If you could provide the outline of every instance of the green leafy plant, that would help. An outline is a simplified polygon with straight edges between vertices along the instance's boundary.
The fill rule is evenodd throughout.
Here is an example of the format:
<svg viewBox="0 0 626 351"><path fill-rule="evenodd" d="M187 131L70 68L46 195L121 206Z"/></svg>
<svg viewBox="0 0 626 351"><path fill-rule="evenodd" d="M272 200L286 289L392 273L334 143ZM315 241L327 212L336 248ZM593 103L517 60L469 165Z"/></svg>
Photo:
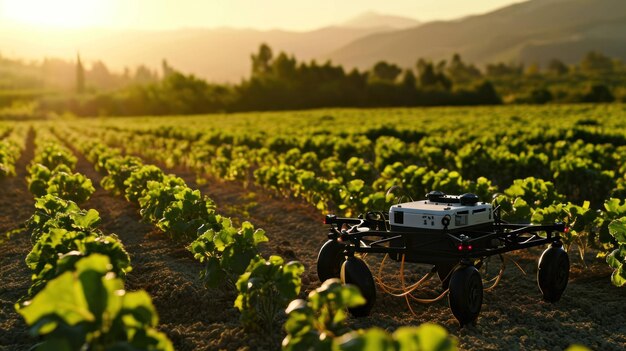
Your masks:
<svg viewBox="0 0 626 351"><path fill-rule="evenodd" d="M105 235L92 231L69 231L65 229L51 229L43 234L26 257L26 264L33 272L33 283L29 291L29 296L33 296L51 279L61 274L66 270L73 268L73 264L78 258L95 253L107 255L110 260L110 268L118 277L123 278L127 272L131 270L130 258L117 236L113 234Z"/></svg>
<svg viewBox="0 0 626 351"><path fill-rule="evenodd" d="M558 222L564 222L568 228L567 232L559 234L567 252L574 242L578 250L582 262L584 263L584 255L589 244L590 233L594 231L597 213L590 209L590 203L586 202L581 206L570 203L564 204L561 203L538 209L533 213L532 222L543 224L552 224Z"/></svg>
<svg viewBox="0 0 626 351"><path fill-rule="evenodd" d="M188 242L193 240L197 237L198 229L203 225L207 225L213 229L220 230L220 218L215 211L215 204L206 196L202 196L199 190L195 190L185 187L180 187L176 193L174 193L173 200L169 202L163 212L162 217L156 224L160 229L169 234L176 239Z"/></svg>
<svg viewBox="0 0 626 351"><path fill-rule="evenodd" d="M612 283L616 286L621 287L626 285L626 217L622 217L622 218L614 220L608 226L610 234L614 237L616 248L605 258L610 267L614 269L611 278Z"/></svg>
<svg viewBox="0 0 626 351"><path fill-rule="evenodd" d="M347 308L356 307L365 303L365 300L356 286L344 285L337 279L329 279L322 284L322 286L310 292L307 300L298 299L291 302L286 310L288 318L284 326L287 334L282 343L282 347L285 351L308 350L331 350L333 339L351 331L346 325Z"/></svg>
<svg viewBox="0 0 626 351"><path fill-rule="evenodd" d="M255 229L251 223L245 221L240 228L233 227L231 220L224 217L221 221L221 230L213 230L210 225L204 226L199 229L200 235L186 248L193 254L196 259L205 265L200 273L200 277L204 282L206 286L215 287L222 283L227 283L233 287L239 276L245 272L251 261L258 253L257 245L268 240L264 231L260 229Z"/></svg>
<svg viewBox="0 0 626 351"><path fill-rule="evenodd" d="M538 208L545 207L560 202L565 198L557 192L553 183L532 177L529 177L524 179L515 179L512 185L503 192L511 198L521 198L533 208Z"/></svg>
<svg viewBox="0 0 626 351"><path fill-rule="evenodd" d="M153 165L144 165L132 172L129 177L123 182L126 187L125 194L126 199L131 202L138 203L140 198L144 195L147 188L147 183L150 181L154 181L159 182L163 180L164 174L161 169Z"/></svg>
<svg viewBox="0 0 626 351"><path fill-rule="evenodd" d="M600 215L597 222L598 222L599 230L598 238L600 242L607 250L613 247L613 243L614 237L610 234L609 225L612 221L620 218L626 215L626 200L623 200L615 198L610 198L603 203L604 210Z"/></svg>
<svg viewBox="0 0 626 351"><path fill-rule="evenodd" d="M140 212L144 220L154 223L158 222L163 216L170 203L175 200L175 194L179 192L181 188L186 186L184 181L181 178L170 175L164 177L162 181L148 181L146 190L141 198L139 198Z"/></svg>
<svg viewBox="0 0 626 351"><path fill-rule="evenodd" d="M60 164L56 168L52 170L40 163L34 163L29 168L29 175L28 180L30 192L38 198L47 194L51 194L67 200L71 200L80 203L86 201L95 191L90 179L79 173L72 173L70 167L64 164Z"/></svg>
<svg viewBox="0 0 626 351"><path fill-rule="evenodd" d="M75 271L68 271L51 280L45 288L31 300L25 302L18 310L30 327L31 334L41 336L43 341L34 347L39 350L148 350L174 350L172 345L166 335L154 329L158 323L158 317L150 298L144 291L125 292L123 281L110 271L111 264L107 256L94 254L75 262Z"/></svg>
<svg viewBox="0 0 626 351"><path fill-rule="evenodd" d="M53 195L48 195L35 199L35 212L26 223L27 228L31 233L31 240L33 244L37 242L42 234L49 232L52 229L58 229L91 231L96 229L101 220L97 211L93 209L87 210L81 210L75 202L62 199Z"/></svg>
<svg viewBox="0 0 626 351"><path fill-rule="evenodd" d="M30 176L27 179L30 192L37 197L44 196L47 192L48 182L52 176L52 172L45 166L39 163L35 163L30 166L28 170Z"/></svg>
<svg viewBox="0 0 626 351"><path fill-rule="evenodd" d="M279 256L271 256L267 260L257 255L250 263L245 273L240 276L236 284L238 295L234 305L241 313L242 324L250 329L259 329L269 332L270 337L274 335L274 327L276 323L276 318L285 308L290 301L298 296L301 286L301 276L304 271L304 266L299 262L293 261L285 264L283 258Z"/></svg>
<svg viewBox="0 0 626 351"><path fill-rule="evenodd" d="M11 140L0 140L0 178L15 175L15 164L21 152L21 148L17 144Z"/></svg>
<svg viewBox="0 0 626 351"><path fill-rule="evenodd" d="M525 222L527 223L531 220L532 210L530 206L524 199L520 197L514 198L504 195L499 195L494 198L493 203L494 208L499 206L500 210L501 218L506 221L515 222Z"/></svg>
<svg viewBox="0 0 626 351"><path fill-rule="evenodd" d="M37 148L36 154L33 160L33 164L39 163L51 170L55 170L59 165L64 165L73 170L77 162L77 159L70 150L52 141L47 141L44 145Z"/></svg>
<svg viewBox="0 0 626 351"><path fill-rule="evenodd" d="M369 350L392 351L452 351L457 350L457 343L456 339L452 338L444 328L436 324L429 323L425 323L417 327L402 327L398 329L392 334L378 328L373 328L365 330L353 331L333 340L333 350L350 351Z"/></svg>
<svg viewBox="0 0 626 351"><path fill-rule="evenodd" d="M113 192L117 194L124 194L127 186L125 182L135 170L142 166L142 162L139 158L131 156L118 156L116 157L112 157L107 159L103 166L107 173L107 175L102 178L101 185L105 190Z"/></svg>
<svg viewBox="0 0 626 351"><path fill-rule="evenodd" d="M96 191L92 184L91 180L80 173L72 173L55 171L47 184L46 193L54 195L64 199L70 200L79 203L85 202Z"/></svg>

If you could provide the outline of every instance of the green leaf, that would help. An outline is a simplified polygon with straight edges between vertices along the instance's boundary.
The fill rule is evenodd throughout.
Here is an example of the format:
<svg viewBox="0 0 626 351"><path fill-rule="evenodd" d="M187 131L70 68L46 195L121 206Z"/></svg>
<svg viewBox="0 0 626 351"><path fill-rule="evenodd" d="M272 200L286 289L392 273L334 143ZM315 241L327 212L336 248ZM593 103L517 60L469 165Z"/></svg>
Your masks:
<svg viewBox="0 0 626 351"><path fill-rule="evenodd" d="M347 188L350 193L356 193L360 192L362 188L363 188L365 183L363 180L359 179L354 179L347 184Z"/></svg>
<svg viewBox="0 0 626 351"><path fill-rule="evenodd" d="M620 267L623 263L624 257L621 257L620 253L620 249L615 249L615 250L610 253L610 254L606 256L606 260L608 264L608 265L614 269L619 269Z"/></svg>
<svg viewBox="0 0 626 351"><path fill-rule="evenodd" d="M25 303L23 308L18 311L24 318L28 325L33 325L38 321L49 315L56 315L69 325L74 325L83 321L92 322L97 319L91 312L84 291L83 284L87 284L94 285L99 283L95 281L84 282L77 279L73 272L67 272L48 283L46 287L32 300ZM45 328L46 324L37 326L41 329Z"/></svg>
<svg viewBox="0 0 626 351"><path fill-rule="evenodd" d="M343 335L333 341L333 350L348 351L394 351L396 350L394 342L390 335L383 330L378 328L373 328L360 332L354 331Z"/></svg>
<svg viewBox="0 0 626 351"><path fill-rule="evenodd" d="M507 196L514 197L521 197L525 194L524 190L520 185L514 184L504 191Z"/></svg>
<svg viewBox="0 0 626 351"><path fill-rule="evenodd" d="M82 229L87 229L94 228L100 223L101 219L98 212L94 209L90 209L84 214L78 213L71 215L76 227Z"/></svg>
<svg viewBox="0 0 626 351"><path fill-rule="evenodd" d="M621 266L612 273L611 279L613 284L618 287L621 287L626 285L626 265L622 264Z"/></svg>
<svg viewBox="0 0 626 351"><path fill-rule="evenodd" d="M54 337L36 345L34 349L38 351L71 351L75 350L75 347L72 347L71 343L67 339L63 338L56 338Z"/></svg>
<svg viewBox="0 0 626 351"><path fill-rule="evenodd" d="M436 324L429 323L425 323L417 327L403 327L398 329L393 335L395 340L397 340L400 350L442 351L449 351L456 350L456 340L452 338L444 328Z"/></svg>
<svg viewBox="0 0 626 351"><path fill-rule="evenodd" d="M205 285L213 287L218 286L224 280L225 276L225 272L221 268L219 259L215 257L209 257L206 262L204 272L203 271Z"/></svg>
<svg viewBox="0 0 626 351"><path fill-rule="evenodd" d="M611 222L608 227L609 228L609 232L616 240L619 244L626 244L626 217L622 217Z"/></svg>
<svg viewBox="0 0 626 351"><path fill-rule="evenodd" d="M254 243L256 245L263 242L268 242L269 240L267 236L265 235L265 231L262 229L258 229L253 233Z"/></svg>
<svg viewBox="0 0 626 351"><path fill-rule="evenodd" d="M575 344L571 345L564 351L592 351L591 349L583 345Z"/></svg>
<svg viewBox="0 0 626 351"><path fill-rule="evenodd" d="M133 292L127 292L124 297L122 308L125 314L127 313L132 315L137 322L146 326L156 326L158 323L158 315L150 297L145 291L137 291Z"/></svg>

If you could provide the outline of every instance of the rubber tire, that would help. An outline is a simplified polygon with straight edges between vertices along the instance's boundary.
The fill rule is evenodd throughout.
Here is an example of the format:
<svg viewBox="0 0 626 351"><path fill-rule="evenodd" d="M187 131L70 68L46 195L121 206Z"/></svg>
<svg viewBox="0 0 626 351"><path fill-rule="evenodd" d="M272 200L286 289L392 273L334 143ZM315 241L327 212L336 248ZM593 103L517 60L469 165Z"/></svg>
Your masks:
<svg viewBox="0 0 626 351"><path fill-rule="evenodd" d="M543 295L543 299L548 302L554 303L560 300L563 293L567 286L569 275L569 257L562 247L557 247L551 246L542 253L538 265L537 280L539 288Z"/></svg>
<svg viewBox="0 0 626 351"><path fill-rule="evenodd" d="M331 278L339 278L342 265L345 260L344 249L345 251L345 245L340 243L336 240L329 239L321 248L318 254L317 261L317 271L318 277L322 283Z"/></svg>
<svg viewBox="0 0 626 351"><path fill-rule="evenodd" d="M356 317L363 317L368 316L375 303L376 299L376 290L374 280L370 270L367 265L362 259L355 257L349 257L343 264L341 268L341 281L345 284L351 284L357 287L367 302L363 305L348 309L351 314Z"/></svg>
<svg viewBox="0 0 626 351"><path fill-rule="evenodd" d="M453 314L462 326L469 324L475 324L481 309L483 296L483 286L481 277L476 267L472 266L462 266L452 273L449 284L449 304Z"/></svg>

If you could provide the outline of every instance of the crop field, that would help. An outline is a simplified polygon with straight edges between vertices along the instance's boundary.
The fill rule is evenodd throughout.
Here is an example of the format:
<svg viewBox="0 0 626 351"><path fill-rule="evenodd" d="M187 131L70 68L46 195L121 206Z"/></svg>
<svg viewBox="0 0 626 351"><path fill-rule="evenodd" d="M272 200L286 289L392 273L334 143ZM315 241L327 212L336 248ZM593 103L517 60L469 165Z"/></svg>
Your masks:
<svg viewBox="0 0 626 351"><path fill-rule="evenodd" d="M0 123L0 350L27 350L37 343L43 349L76 350L87 344L89 349L220 350L363 350L442 350L463 349L562 350L576 344L599 350L626 350L626 105L615 104L387 109L346 109L156 117L64 119ZM433 189L450 194L474 193L483 201L500 207L501 219L514 223L567 224L561 240L570 260L569 284L559 302L545 302L537 285L537 263L545 246L505 254L502 278L495 288L486 290L477 323L461 327L443 298L427 305L377 289L376 303L368 317L356 318L344 312L364 302L357 288L334 281L320 282L316 266L318 250L328 240L324 214L352 217L371 211L388 212L399 196L387 190L395 186L406 198L421 199ZM382 254L362 257L379 279L378 285L395 284L405 275L412 284L432 267L409 263L402 273L397 262L381 266ZM436 276L415 295L424 300L446 295ZM482 267L485 277L495 274L493 268Z"/></svg>

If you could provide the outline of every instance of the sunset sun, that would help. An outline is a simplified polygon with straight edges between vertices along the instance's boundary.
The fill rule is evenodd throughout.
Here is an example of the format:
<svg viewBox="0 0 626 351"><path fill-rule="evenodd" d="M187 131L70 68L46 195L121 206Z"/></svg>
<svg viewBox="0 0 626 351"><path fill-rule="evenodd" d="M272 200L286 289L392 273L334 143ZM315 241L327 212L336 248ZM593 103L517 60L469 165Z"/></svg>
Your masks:
<svg viewBox="0 0 626 351"><path fill-rule="evenodd" d="M1 1L1 11L4 12L4 17L18 23L30 25L72 28L93 26L97 25L102 21L103 11L106 6L106 0L58 0L54 1L46 0L8 0L6 1Z"/></svg>

